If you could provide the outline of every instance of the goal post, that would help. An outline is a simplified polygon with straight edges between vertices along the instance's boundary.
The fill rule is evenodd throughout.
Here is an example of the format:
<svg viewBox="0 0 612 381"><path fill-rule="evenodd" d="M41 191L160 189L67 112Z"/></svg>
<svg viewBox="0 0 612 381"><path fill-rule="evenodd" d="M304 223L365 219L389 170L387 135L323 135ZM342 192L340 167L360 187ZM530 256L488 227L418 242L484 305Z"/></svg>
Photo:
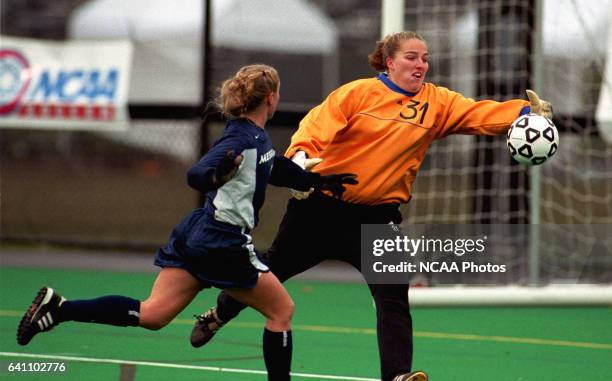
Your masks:
<svg viewBox="0 0 612 381"><path fill-rule="evenodd" d="M535 286L540 283L540 253L539 249L541 216L540 215L540 205L542 181L541 166L532 166L530 170L531 185L529 219L530 226L529 265L529 284ZM543 0L535 0L534 5L535 9L534 16L535 20L533 24L532 74L533 90L537 93L542 93L542 37L542 25L543 19L542 14L543 6Z"/></svg>

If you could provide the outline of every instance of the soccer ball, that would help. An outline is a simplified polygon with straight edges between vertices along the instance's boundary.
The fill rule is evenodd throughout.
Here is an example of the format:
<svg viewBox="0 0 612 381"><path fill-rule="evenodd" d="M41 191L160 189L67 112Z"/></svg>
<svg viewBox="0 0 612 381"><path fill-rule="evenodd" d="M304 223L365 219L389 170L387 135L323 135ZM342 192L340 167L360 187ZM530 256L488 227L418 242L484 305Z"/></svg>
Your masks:
<svg viewBox="0 0 612 381"><path fill-rule="evenodd" d="M558 149L559 143L559 135L556 127L551 120L543 116L532 114L529 114L518 117L512 124L507 134L507 145L511 155L517 162L527 165L540 165L552 157Z"/></svg>

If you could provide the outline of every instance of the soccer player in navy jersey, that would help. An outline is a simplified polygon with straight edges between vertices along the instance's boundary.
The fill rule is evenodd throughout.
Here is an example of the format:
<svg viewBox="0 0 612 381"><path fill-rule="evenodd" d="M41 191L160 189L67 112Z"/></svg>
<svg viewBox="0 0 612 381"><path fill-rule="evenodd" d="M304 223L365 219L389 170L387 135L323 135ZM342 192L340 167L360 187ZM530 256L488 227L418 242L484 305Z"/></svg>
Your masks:
<svg viewBox="0 0 612 381"><path fill-rule="evenodd" d="M280 95L280 81L277 71L270 66L258 64L244 67L222 84L218 104L229 119L223 135L199 162L188 171L187 179L189 186L207 194L205 204L192 212L175 227L166 245L159 249L154 263L161 268L148 298L142 301L123 296L112 295L89 300L67 300L49 287L42 288L21 320L17 332L17 342L25 346L37 333L49 331L60 323L70 321L125 326L137 326L154 330L161 329L176 317L194 298L200 290L213 286L224 290L235 299L256 309L266 317L263 339L263 352L269 380L289 380L292 351L291 325L294 303L284 287L258 256L248 232L258 224L258 213L264 202L267 183L305 191L312 189L324 190L340 198L347 184L358 184L353 174L322 175L307 171L283 156L277 156L264 126L276 110Z"/></svg>

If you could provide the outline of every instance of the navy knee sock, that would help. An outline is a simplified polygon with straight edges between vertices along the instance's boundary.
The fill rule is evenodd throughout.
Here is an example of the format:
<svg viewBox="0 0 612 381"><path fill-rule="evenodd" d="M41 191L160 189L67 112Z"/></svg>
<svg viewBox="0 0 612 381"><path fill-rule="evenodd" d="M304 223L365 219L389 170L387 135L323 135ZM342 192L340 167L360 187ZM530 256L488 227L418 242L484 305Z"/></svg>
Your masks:
<svg viewBox="0 0 612 381"><path fill-rule="evenodd" d="M292 349L292 335L291 331L275 332L264 329L263 340L263 345L264 359L268 374L268 381L286 381L290 380L289 372L291 367Z"/></svg>
<svg viewBox="0 0 612 381"><path fill-rule="evenodd" d="M125 296L106 296L95 299L87 300L82 300L66 301L61 304L59 311L59 315L60 321L71 321L86 322L120 326L139 326L140 305L140 301L126 297Z"/></svg>

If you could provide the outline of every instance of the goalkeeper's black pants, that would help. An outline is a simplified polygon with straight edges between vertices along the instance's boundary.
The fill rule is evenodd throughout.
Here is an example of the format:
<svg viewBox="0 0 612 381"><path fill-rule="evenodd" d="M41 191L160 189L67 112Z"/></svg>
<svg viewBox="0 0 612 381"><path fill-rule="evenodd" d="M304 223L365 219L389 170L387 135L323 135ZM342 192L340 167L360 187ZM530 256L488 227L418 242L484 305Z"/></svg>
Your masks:
<svg viewBox="0 0 612 381"><path fill-rule="evenodd" d="M305 200L291 199L272 245L264 259L267 259L271 271L283 282L293 276L311 268L324 260L332 259L347 262L359 270L361 266L360 251L361 224L387 224L391 222L399 224L402 218L397 204L388 204L369 206L346 203L324 195L315 193ZM412 355L412 321L409 309L407 284L370 284L369 288L375 302L377 318L377 331L382 381L392 380L398 374L408 373L411 369ZM229 321L246 307L223 292L219 296L217 304L219 318L224 321Z"/></svg>

